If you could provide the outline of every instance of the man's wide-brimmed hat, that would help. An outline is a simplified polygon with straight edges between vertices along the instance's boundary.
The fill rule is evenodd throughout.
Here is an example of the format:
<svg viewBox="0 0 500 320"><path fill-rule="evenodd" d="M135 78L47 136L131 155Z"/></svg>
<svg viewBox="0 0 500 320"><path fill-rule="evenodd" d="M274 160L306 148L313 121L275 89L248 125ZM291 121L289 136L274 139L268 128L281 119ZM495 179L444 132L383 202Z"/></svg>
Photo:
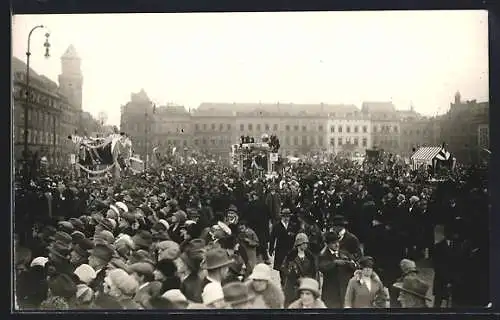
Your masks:
<svg viewBox="0 0 500 320"><path fill-rule="evenodd" d="M231 305L238 305L251 301L256 297L249 290L248 286L246 284L239 282L233 282L226 284L223 288L224 298L225 302Z"/></svg>
<svg viewBox="0 0 500 320"><path fill-rule="evenodd" d="M211 250L210 250L206 253L204 261L202 262L202 266L208 270L218 269L223 267L228 266L233 263L233 260L229 258L227 251L223 249L216 248Z"/></svg>
<svg viewBox="0 0 500 320"><path fill-rule="evenodd" d="M59 242L56 242L47 248L49 252L60 259L66 260L69 259L69 255L71 251L71 248Z"/></svg>
<svg viewBox="0 0 500 320"><path fill-rule="evenodd" d="M431 301L432 300L427 294L430 286L418 277L405 277L403 282L398 282L393 285L393 287L403 291L414 296Z"/></svg>

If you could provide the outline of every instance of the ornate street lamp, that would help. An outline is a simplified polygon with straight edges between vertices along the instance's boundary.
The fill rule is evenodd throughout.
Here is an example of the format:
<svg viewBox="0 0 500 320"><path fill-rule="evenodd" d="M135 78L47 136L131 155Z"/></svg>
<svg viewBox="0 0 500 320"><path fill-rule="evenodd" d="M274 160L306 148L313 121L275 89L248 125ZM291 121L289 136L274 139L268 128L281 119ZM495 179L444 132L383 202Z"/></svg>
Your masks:
<svg viewBox="0 0 500 320"><path fill-rule="evenodd" d="M30 173L29 166L28 143L28 126L29 128L28 116L30 100L30 58L31 54L30 47L31 36L33 32L37 29L42 28L46 28L42 25L38 25L33 27L29 33L28 38L27 50L26 55L27 59L26 80L26 99L24 111L24 158L24 162L25 178L27 183L29 183L29 171ZM46 39L44 44L45 50L45 58L50 58L50 53L49 51L50 47L49 38L50 34L47 32L45 35Z"/></svg>

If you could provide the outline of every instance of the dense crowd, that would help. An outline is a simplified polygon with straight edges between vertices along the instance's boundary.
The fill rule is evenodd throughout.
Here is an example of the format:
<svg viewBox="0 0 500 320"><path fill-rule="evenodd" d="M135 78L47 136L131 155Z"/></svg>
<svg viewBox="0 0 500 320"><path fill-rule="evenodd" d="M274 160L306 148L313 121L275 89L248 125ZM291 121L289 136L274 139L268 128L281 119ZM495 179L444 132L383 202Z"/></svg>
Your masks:
<svg viewBox="0 0 500 320"><path fill-rule="evenodd" d="M15 220L15 304L21 310L113 309L364 308L456 307L485 306L488 302L488 221L489 205L486 169L460 166L437 181L420 172L411 172L408 167L383 164L359 165L342 158L320 164L307 161L295 164L276 177L243 177L230 168L209 161L152 168L140 174L124 176L118 182L107 179L70 178L69 172L54 172L27 185L16 185ZM433 267L434 277L432 283L420 275L422 266Z"/></svg>

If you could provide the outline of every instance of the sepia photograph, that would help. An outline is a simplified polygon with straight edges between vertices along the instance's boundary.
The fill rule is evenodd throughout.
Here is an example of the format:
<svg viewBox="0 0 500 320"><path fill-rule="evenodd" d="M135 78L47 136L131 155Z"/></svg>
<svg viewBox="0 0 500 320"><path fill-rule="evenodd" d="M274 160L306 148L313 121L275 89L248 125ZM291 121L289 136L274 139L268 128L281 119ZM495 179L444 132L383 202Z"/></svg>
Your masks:
<svg viewBox="0 0 500 320"><path fill-rule="evenodd" d="M75 14L13 15L12 20L11 104L12 170L12 307L13 311L140 310L309 309L361 309L384 310L416 308L435 310L491 307L489 239L490 192L489 187L490 140L489 127L488 12L480 10L442 11L383 11L121 14Z"/></svg>

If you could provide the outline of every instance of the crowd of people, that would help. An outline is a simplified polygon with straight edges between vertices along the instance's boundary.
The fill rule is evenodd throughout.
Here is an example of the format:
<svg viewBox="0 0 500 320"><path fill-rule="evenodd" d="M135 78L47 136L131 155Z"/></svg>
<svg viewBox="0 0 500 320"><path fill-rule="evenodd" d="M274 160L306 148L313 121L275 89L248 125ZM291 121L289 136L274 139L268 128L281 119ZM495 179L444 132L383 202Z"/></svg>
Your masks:
<svg viewBox="0 0 500 320"><path fill-rule="evenodd" d="M439 180L431 180L420 173L382 163L359 165L344 158L319 164L306 161L295 164L275 177L243 177L231 168L209 161L151 168L139 174L123 176L119 181L70 178L69 172L55 172L32 181L30 185L16 185L14 254L15 260L15 306L21 310L132 309L237 309L477 307L487 305L489 297L488 222L489 204L486 169L458 166ZM433 282L421 276L422 267L434 269Z"/></svg>

